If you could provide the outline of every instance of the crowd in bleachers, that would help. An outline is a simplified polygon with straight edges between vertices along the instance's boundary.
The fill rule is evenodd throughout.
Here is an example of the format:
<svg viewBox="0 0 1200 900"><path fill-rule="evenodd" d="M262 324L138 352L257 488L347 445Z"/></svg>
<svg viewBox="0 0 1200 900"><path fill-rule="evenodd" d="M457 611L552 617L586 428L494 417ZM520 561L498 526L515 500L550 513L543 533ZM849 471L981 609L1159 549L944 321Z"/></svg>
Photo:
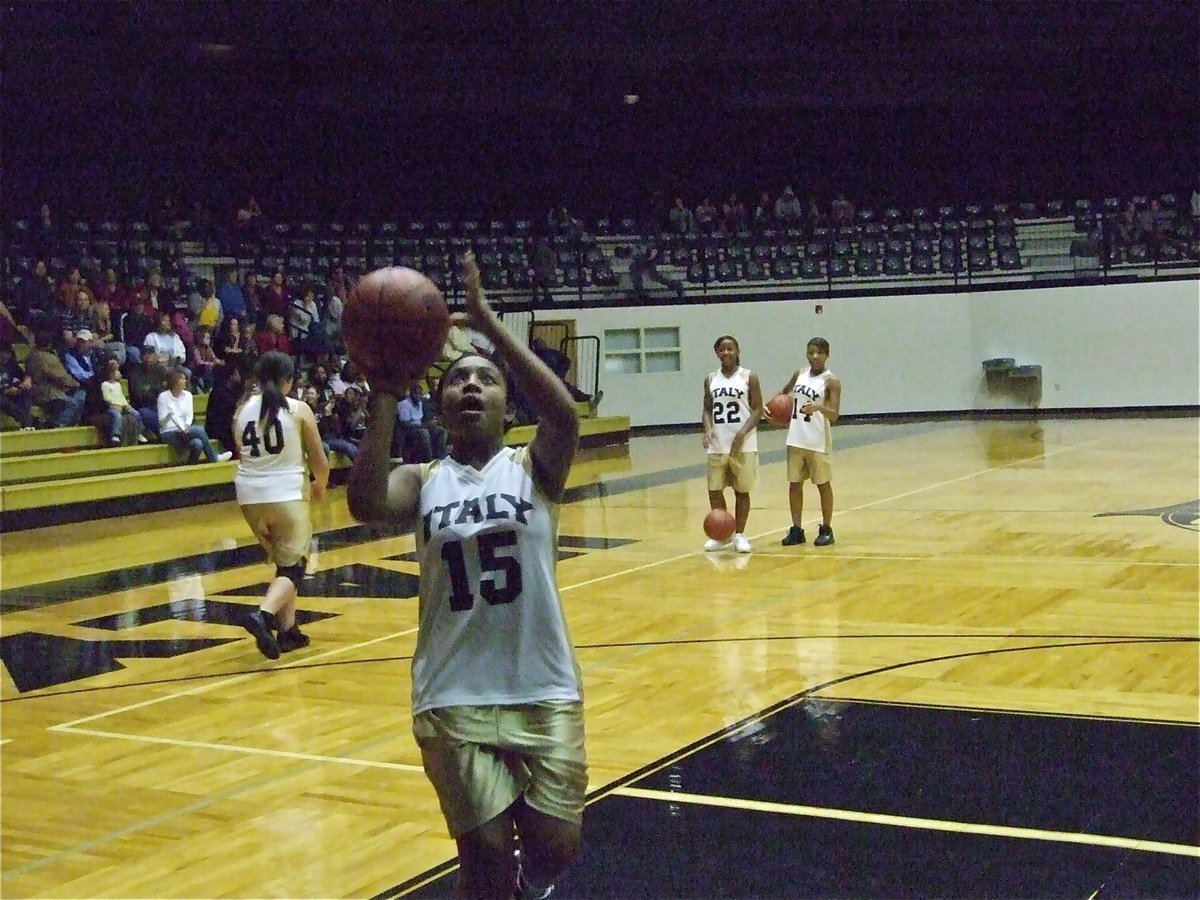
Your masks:
<svg viewBox="0 0 1200 900"><path fill-rule="evenodd" d="M204 428L225 448L233 447L228 421L257 355L273 348L287 352L300 362L296 396L311 400L328 441L350 455L361 424L365 386L347 364L340 330L342 310L357 274L387 265L406 265L423 271L444 288L457 288L457 260L468 247L478 255L485 286L548 302L558 288L616 288L626 270L632 299L656 281L683 295L690 285L727 282L949 275L1020 270L1025 264L1018 241L1018 224L1038 220L1072 221L1079 252L1100 255L1106 265L1200 259L1200 191L1192 193L1190 209L1173 194L1123 199L878 209L838 196L824 205L786 185L776 197L762 192L751 207L732 193L718 205L711 198L655 197L649 216L586 221L559 204L538 220L318 223L269 220L253 197L240 205L228 228L215 227L206 217L181 218L168 208L153 222L81 221L60 227L47 205L29 220L15 222L5 235L5 276L0 306L0 410L21 428L96 424L113 444L163 438L158 401L179 372L184 390L210 396ZM189 273L189 259L223 259L220 285ZM111 386L114 362L125 403ZM191 447L193 458L212 458L207 448Z"/></svg>

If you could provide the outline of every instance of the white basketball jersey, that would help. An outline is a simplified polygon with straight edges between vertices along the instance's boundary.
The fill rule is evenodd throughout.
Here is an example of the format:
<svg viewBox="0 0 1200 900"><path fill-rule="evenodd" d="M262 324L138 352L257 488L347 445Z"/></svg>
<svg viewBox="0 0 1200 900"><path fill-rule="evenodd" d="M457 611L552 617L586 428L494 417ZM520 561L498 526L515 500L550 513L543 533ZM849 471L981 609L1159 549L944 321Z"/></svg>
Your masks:
<svg viewBox="0 0 1200 900"><path fill-rule="evenodd" d="M505 705L582 698L582 684L556 586L558 507L535 487L528 450L505 447L480 470L460 464L450 457L427 464L423 473L416 533L420 573L419 633L412 666L413 712L458 705Z"/></svg>
<svg viewBox="0 0 1200 900"><path fill-rule="evenodd" d="M262 408L261 394L253 394L238 412L233 425L234 433L241 437L242 455L235 480L238 503L242 505L307 499L308 493L308 469L299 423L294 414L301 401L286 397L286 406L280 410L276 421L265 428L260 420Z"/></svg>
<svg viewBox="0 0 1200 900"><path fill-rule="evenodd" d="M818 412L811 414L811 421L805 421L800 409L809 402L817 402L823 404L827 396L827 382L835 376L827 369L818 375L813 376L810 367L800 374L793 389L793 411L786 442L788 446L828 453L832 451L831 428L829 422L823 414Z"/></svg>
<svg viewBox="0 0 1200 900"><path fill-rule="evenodd" d="M713 429L716 439L708 448L708 454L729 454L733 439L753 412L750 403L750 370L739 366L734 373L727 377L719 369L708 376L709 392L712 403L712 415ZM757 452L757 427L749 432L743 442L743 452Z"/></svg>

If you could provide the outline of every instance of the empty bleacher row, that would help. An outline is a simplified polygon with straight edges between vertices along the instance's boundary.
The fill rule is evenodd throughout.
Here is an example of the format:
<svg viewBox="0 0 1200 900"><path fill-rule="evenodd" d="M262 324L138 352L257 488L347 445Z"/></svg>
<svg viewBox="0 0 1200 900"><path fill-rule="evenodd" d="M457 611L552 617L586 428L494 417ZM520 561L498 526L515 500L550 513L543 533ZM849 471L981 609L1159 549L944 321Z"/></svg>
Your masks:
<svg viewBox="0 0 1200 900"><path fill-rule="evenodd" d="M158 268L169 282L188 278L190 260L222 260L244 271L285 272L290 280L327 277L338 266L353 274L393 264L422 270L444 288L457 286L457 259L468 248L476 253L488 289L527 295L543 284L547 290L601 294L629 287L626 275L641 242L657 249L659 266L673 267L688 286L897 279L999 277L1018 279L1052 271L1070 271L1072 257L1096 256L1104 267L1183 263L1200 259L1200 231L1173 193L1157 197L1170 223L1156 241L1123 239L1114 222L1129 201L1144 209L1146 197L1006 204L856 210L852 223L838 225L798 223L786 228L773 223L731 232L673 234L660 222L601 218L549 235L532 220L455 220L336 223L278 222L264 226L254 235L207 231L185 220L158 229L144 222L74 222L57 237L47 259L53 272L75 265L90 279L111 268L129 285ZM6 283L13 285L46 253L28 222L18 221L7 230L5 245Z"/></svg>

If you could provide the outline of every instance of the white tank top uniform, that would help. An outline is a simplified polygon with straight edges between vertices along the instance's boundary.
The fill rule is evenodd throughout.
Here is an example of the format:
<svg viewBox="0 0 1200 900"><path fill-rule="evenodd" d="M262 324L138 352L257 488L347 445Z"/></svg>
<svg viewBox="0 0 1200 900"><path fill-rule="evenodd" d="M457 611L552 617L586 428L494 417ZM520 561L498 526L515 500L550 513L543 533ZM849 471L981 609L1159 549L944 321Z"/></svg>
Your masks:
<svg viewBox="0 0 1200 900"><path fill-rule="evenodd" d="M828 368L820 374L814 376L809 367L799 376L793 389L793 411L786 442L788 446L811 450L828 454L832 451L831 428L826 416L819 412L812 413L810 421L805 421L800 409L809 402L816 402L824 406L827 396L827 383L835 376Z"/></svg>
<svg viewBox="0 0 1200 900"><path fill-rule="evenodd" d="M558 507L535 486L528 449L504 447L480 471L448 457L424 465L419 503L420 517L415 529L420 570L419 630L412 668L414 715L430 709L464 705L511 705L550 701L581 701L582 680L572 647L556 583Z"/></svg>
<svg viewBox="0 0 1200 900"><path fill-rule="evenodd" d="M238 504L243 505L303 500L308 498L308 469L298 420L295 415L300 401L286 397L286 405L280 409L276 422L264 428L261 422L262 400L260 393L250 397L238 413L234 423L235 434L240 435L243 453L235 479Z"/></svg>
<svg viewBox="0 0 1200 900"><path fill-rule="evenodd" d="M710 443L708 450L709 455L728 454L734 438L753 412L750 403L750 370L739 366L731 376L725 376L719 368L708 376L709 390L712 403L712 421L715 440ZM757 452L757 427L746 435L742 447L743 452Z"/></svg>

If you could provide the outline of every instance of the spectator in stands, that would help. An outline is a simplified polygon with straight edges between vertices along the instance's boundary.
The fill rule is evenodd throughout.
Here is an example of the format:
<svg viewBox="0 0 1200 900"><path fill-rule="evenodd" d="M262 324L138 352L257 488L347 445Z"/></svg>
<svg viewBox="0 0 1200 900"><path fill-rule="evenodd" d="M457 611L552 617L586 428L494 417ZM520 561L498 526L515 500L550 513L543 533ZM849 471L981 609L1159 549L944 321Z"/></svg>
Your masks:
<svg viewBox="0 0 1200 900"><path fill-rule="evenodd" d="M292 356L292 347L291 342L284 330L284 320L282 316L277 314L267 315L266 327L258 331L255 338L257 353L260 356L272 350L277 350Z"/></svg>
<svg viewBox="0 0 1200 900"><path fill-rule="evenodd" d="M807 223L810 230L822 226L825 222L825 216L822 211L815 195L810 195L808 203L807 216Z"/></svg>
<svg viewBox="0 0 1200 900"><path fill-rule="evenodd" d="M213 344L216 354L230 364L239 363L245 360L247 355L247 348L245 344L245 336L242 330L242 318L235 314L225 316L217 332Z"/></svg>
<svg viewBox="0 0 1200 900"><path fill-rule="evenodd" d="M55 314L55 290L52 278L48 274L46 261L38 259L32 272L23 277L17 288L15 318L32 329L35 334L39 329L53 326Z"/></svg>
<svg viewBox="0 0 1200 900"><path fill-rule="evenodd" d="M410 384L407 395L399 401L397 408L397 427L393 434L392 457L403 457L406 463L421 463L443 458L446 453L446 431L436 420L434 408L431 399L422 393L420 383L415 381Z"/></svg>
<svg viewBox="0 0 1200 900"><path fill-rule="evenodd" d="M98 299L91 311L89 327L93 332L97 348L103 353L116 359L121 367L126 364L128 357L127 349L124 343L117 338L112 325L109 303L105 300Z"/></svg>
<svg viewBox="0 0 1200 900"><path fill-rule="evenodd" d="M238 282L237 269L231 268L227 270L225 279L218 292L218 297L222 311L224 317L235 316L243 319L247 316L246 300L242 289Z"/></svg>
<svg viewBox="0 0 1200 900"><path fill-rule="evenodd" d="M1190 209L1191 217L1195 220L1200 221L1200 185L1193 189L1190 200Z"/></svg>
<svg viewBox="0 0 1200 900"><path fill-rule="evenodd" d="M12 345L8 343L0 343L0 411L14 419L20 428L27 430L32 429L33 382L13 353Z"/></svg>
<svg viewBox="0 0 1200 900"><path fill-rule="evenodd" d="M125 346L128 361L136 364L141 358L147 337L154 330L155 320L150 316L144 299L134 297L131 309L122 316L118 324L118 337Z"/></svg>
<svg viewBox="0 0 1200 900"><path fill-rule="evenodd" d="M684 203L682 197L677 196L668 215L671 230L678 234L687 234L696 231L696 222L693 214Z"/></svg>
<svg viewBox="0 0 1200 900"><path fill-rule="evenodd" d="M6 344L21 343L29 343L29 329L25 326L19 325L5 303L0 302L0 343Z"/></svg>
<svg viewBox="0 0 1200 900"><path fill-rule="evenodd" d="M89 329L83 328L74 333L68 340L63 359L67 371L87 392L97 388L103 379L97 364L97 359L92 345L93 334Z"/></svg>
<svg viewBox="0 0 1200 900"><path fill-rule="evenodd" d="M804 210L802 204L791 185L787 185L775 204L774 208L775 218L782 228L798 228L804 217Z"/></svg>
<svg viewBox="0 0 1200 900"><path fill-rule="evenodd" d="M776 205L771 199L769 193L764 191L760 195L751 216L753 230L760 231L773 227L776 217L775 211Z"/></svg>
<svg viewBox="0 0 1200 900"><path fill-rule="evenodd" d="M283 271L278 269L273 275L271 281L264 290L261 299L261 316L267 316L276 315L280 316L286 321L288 317L290 301Z"/></svg>
<svg viewBox="0 0 1200 900"><path fill-rule="evenodd" d="M167 368L177 367L186 370L187 352L183 342L174 329L172 322L172 314L162 310L157 317L157 329L147 334L142 345L146 352L156 354Z"/></svg>
<svg viewBox="0 0 1200 900"><path fill-rule="evenodd" d="M322 400L318 391L314 386L310 385L305 390L302 397L303 401L313 410L325 453L339 452L353 461L356 457L358 448L356 443L343 436L341 430L341 421L335 411L335 402L333 398Z"/></svg>
<svg viewBox="0 0 1200 900"><path fill-rule="evenodd" d="M727 232L733 235L749 226L749 214L745 205L740 199L738 194L734 191L722 206L722 218Z"/></svg>
<svg viewBox="0 0 1200 900"><path fill-rule="evenodd" d="M138 411L145 429L148 433L158 436L157 398L167 387L167 369L156 353L146 353L128 369L128 389L131 405Z"/></svg>
<svg viewBox="0 0 1200 900"><path fill-rule="evenodd" d="M31 380L31 392L32 404L42 410L46 422L52 427L61 427L77 425L81 419L86 399L86 391L67 371L62 361L54 351L51 330L43 329L36 333L35 346L26 362L26 371Z"/></svg>
<svg viewBox="0 0 1200 900"><path fill-rule="evenodd" d="M257 276L253 273L247 273L243 281L242 291L247 313L243 319L243 325L259 322L262 313L261 306L261 299Z"/></svg>
<svg viewBox="0 0 1200 900"><path fill-rule="evenodd" d="M334 392L330 384L329 367L323 363L316 363L309 373L309 385L318 391L318 399L322 404L334 399Z"/></svg>
<svg viewBox="0 0 1200 900"><path fill-rule="evenodd" d="M169 314L172 328L183 344L186 356L190 358L191 352L195 339L190 320L186 309L176 309Z"/></svg>
<svg viewBox="0 0 1200 900"><path fill-rule="evenodd" d="M205 326L197 329L189 360L189 367L192 373L192 384L199 393L209 393L213 388L215 381L215 371L225 364L223 359L216 354L212 344L212 331Z"/></svg>
<svg viewBox="0 0 1200 900"><path fill-rule="evenodd" d="M168 288L164 286L161 271L156 268L150 270L144 286L137 292L144 305L150 310L171 312L175 308L173 292Z"/></svg>
<svg viewBox="0 0 1200 900"><path fill-rule="evenodd" d="M232 431L235 412L241 401L246 383L246 365L240 360L215 368L214 385L209 396L204 425L204 429L209 436L223 446L232 449L236 448Z"/></svg>
<svg viewBox="0 0 1200 900"><path fill-rule="evenodd" d="M253 242L259 240L261 236L261 223L262 211L254 195L250 195L239 206L235 215L234 231L236 239L245 242Z"/></svg>
<svg viewBox="0 0 1200 900"><path fill-rule="evenodd" d="M106 406L108 431L110 444L127 446L136 443L146 443L146 439L142 433L142 419L136 410L130 405L121 382L120 364L114 359L109 359L106 365L105 379L101 385L102 396Z"/></svg>
<svg viewBox="0 0 1200 900"><path fill-rule="evenodd" d="M201 279L198 288L198 302L195 308L190 308L191 319L198 328L208 328L211 332L215 332L224 316L224 309L215 294L212 282L206 279Z"/></svg>
<svg viewBox="0 0 1200 900"><path fill-rule="evenodd" d="M315 286L307 282L303 287L299 298L293 300L289 309L289 331L296 354L306 354L314 358L330 351L316 296Z"/></svg>
<svg viewBox="0 0 1200 900"><path fill-rule="evenodd" d="M831 220L833 225L837 227L853 225L856 212L854 204L847 200L844 193L838 193L831 204Z"/></svg>
<svg viewBox="0 0 1200 900"><path fill-rule="evenodd" d="M719 211L710 198L705 196L696 207L694 213L694 219L696 230L702 234L711 234L714 230Z"/></svg>
<svg viewBox="0 0 1200 900"><path fill-rule="evenodd" d="M581 230L582 222L573 216L564 205L559 204L550 209L546 218L546 224L551 234L576 234Z"/></svg>
<svg viewBox="0 0 1200 900"><path fill-rule="evenodd" d="M106 302L112 312L119 313L129 309L129 297L124 287L120 282L118 274L114 268L108 268L105 272L104 281L95 289L95 298L97 303Z"/></svg>
<svg viewBox="0 0 1200 900"><path fill-rule="evenodd" d="M342 320L345 304L345 296L336 292L331 282L328 287L324 316L325 330L333 352L339 352L342 346Z"/></svg>
<svg viewBox="0 0 1200 900"><path fill-rule="evenodd" d="M534 303L541 302L550 303L552 299L552 291L557 281L557 256L546 235L538 235L534 239L530 255L531 285L531 298Z"/></svg>
<svg viewBox="0 0 1200 900"><path fill-rule="evenodd" d="M530 348L565 385L573 400L580 402L591 402L591 396L582 391L578 387L568 380L568 375L571 365L571 361L568 355L545 344L543 340L535 337L530 342Z"/></svg>
<svg viewBox="0 0 1200 900"><path fill-rule="evenodd" d="M1117 220L1117 230L1121 243L1125 245L1131 244L1139 239L1138 213L1136 203L1130 199L1124 206Z"/></svg>
<svg viewBox="0 0 1200 900"><path fill-rule="evenodd" d="M58 240L57 229L54 223L49 204L42 203L39 210L38 221L34 229L33 238L40 255L47 258L52 257L58 249Z"/></svg>
<svg viewBox="0 0 1200 900"><path fill-rule="evenodd" d="M641 301L647 298L645 283L646 279L671 288L680 300L684 298L684 285L681 280L668 277L658 271L661 250L651 238L642 237L633 245L630 266L630 273L635 299Z"/></svg>
<svg viewBox="0 0 1200 900"><path fill-rule="evenodd" d="M68 333L72 334L82 328L83 324L79 312L79 296L85 296L82 291L80 294L61 299L56 309L55 318L55 329L59 337L60 343L63 339L62 336Z"/></svg>
<svg viewBox="0 0 1200 900"><path fill-rule="evenodd" d="M218 454L213 447L205 430L194 422L193 397L186 389L187 376L182 370L174 370L168 376L168 388L158 395L157 410L160 439L181 453L187 453L189 463L199 462L202 457L210 462L226 461L232 458L232 451L226 451Z"/></svg>
<svg viewBox="0 0 1200 900"><path fill-rule="evenodd" d="M344 439L352 441L357 445L361 441L366 429L367 414L366 409L367 393L355 383L348 383L340 398L335 402L335 413L339 419L339 430Z"/></svg>
<svg viewBox="0 0 1200 900"><path fill-rule="evenodd" d="M94 299L94 292L87 285L81 274L79 266L72 266L67 272L58 287L58 301L60 306L77 300L78 294L82 291L87 293L89 301Z"/></svg>

